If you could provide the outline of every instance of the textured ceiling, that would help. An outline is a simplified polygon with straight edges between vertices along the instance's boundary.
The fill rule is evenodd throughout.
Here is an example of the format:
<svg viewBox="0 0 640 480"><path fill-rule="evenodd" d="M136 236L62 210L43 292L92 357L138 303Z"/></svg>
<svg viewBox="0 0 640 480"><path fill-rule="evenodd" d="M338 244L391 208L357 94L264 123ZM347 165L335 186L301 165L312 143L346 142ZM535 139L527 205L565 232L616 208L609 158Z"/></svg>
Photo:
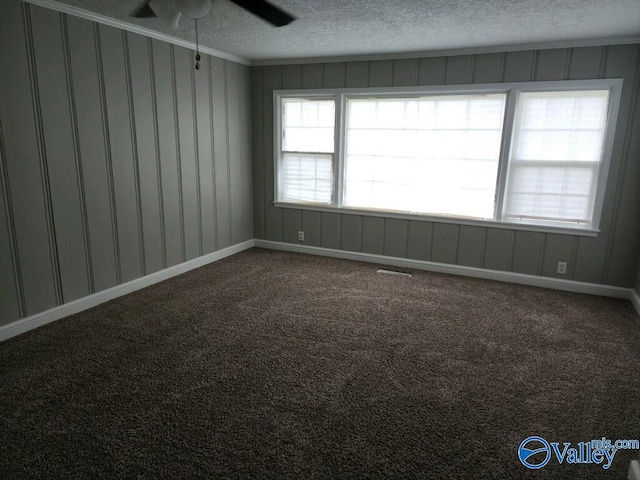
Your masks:
<svg viewBox="0 0 640 480"><path fill-rule="evenodd" d="M217 28L211 15L199 22L200 43L213 49L254 61L319 57L388 54L499 47L514 47L521 45L563 43L592 43L596 40L613 41L640 38L640 0L310 0L271 0L299 18L287 27L275 28L237 7L229 6L231 19L225 28ZM190 41L195 39L193 21L183 17L177 29L173 30L157 19L135 19L127 16L140 2L136 0L51 0L56 3L69 5Z"/></svg>

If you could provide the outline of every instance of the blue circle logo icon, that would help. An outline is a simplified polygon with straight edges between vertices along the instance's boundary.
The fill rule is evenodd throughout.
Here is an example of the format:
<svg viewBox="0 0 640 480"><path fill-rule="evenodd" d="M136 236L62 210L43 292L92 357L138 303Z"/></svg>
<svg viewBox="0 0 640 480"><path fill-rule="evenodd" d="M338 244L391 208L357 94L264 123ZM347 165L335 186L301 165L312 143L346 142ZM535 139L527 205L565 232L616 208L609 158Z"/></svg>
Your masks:
<svg viewBox="0 0 640 480"><path fill-rule="evenodd" d="M520 460L523 465L530 469L539 469L545 466L549 461L551 457L551 448L548 442L540 436L530 436L521 443L518 450L518 455Z"/></svg>

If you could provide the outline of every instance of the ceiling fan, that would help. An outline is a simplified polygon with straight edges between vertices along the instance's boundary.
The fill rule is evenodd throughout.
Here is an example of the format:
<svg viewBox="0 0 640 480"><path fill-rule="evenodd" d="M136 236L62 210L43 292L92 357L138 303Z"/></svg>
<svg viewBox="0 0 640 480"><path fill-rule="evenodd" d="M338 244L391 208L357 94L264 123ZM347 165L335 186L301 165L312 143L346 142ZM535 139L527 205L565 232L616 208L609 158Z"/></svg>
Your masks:
<svg viewBox="0 0 640 480"><path fill-rule="evenodd" d="M276 27L286 26L296 18L285 11L265 0L146 0L130 15L135 18L159 17L175 29L182 15L195 20L202 18L208 14L213 4L214 8L226 1L230 1Z"/></svg>
<svg viewBox="0 0 640 480"><path fill-rule="evenodd" d="M265 0L144 0L130 16L136 18L158 17L173 28L177 28L178 23L182 15L194 20L195 22L196 44L195 69L199 71L201 58L199 49L198 34L198 19L202 18L208 14L212 7L216 10L215 15L215 21L218 28L224 27L229 17L224 12L225 2L231 2L277 27L285 26L295 20L293 16Z"/></svg>

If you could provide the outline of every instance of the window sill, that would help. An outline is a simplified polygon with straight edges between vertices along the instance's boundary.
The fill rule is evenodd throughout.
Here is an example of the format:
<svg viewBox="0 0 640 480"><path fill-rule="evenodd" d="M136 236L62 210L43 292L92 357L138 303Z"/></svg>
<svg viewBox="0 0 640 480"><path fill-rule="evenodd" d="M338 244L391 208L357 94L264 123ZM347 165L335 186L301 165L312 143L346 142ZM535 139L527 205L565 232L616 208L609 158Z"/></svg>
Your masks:
<svg viewBox="0 0 640 480"><path fill-rule="evenodd" d="M416 214L412 213L358 209L345 207L299 203L273 202L275 208L283 208L324 212L365 216L411 220L460 225L476 226L481 227L525 231L571 235L575 236L596 237L600 234L600 229L582 228L577 228L558 226L529 224L514 222L503 222L492 220L475 219L471 218Z"/></svg>

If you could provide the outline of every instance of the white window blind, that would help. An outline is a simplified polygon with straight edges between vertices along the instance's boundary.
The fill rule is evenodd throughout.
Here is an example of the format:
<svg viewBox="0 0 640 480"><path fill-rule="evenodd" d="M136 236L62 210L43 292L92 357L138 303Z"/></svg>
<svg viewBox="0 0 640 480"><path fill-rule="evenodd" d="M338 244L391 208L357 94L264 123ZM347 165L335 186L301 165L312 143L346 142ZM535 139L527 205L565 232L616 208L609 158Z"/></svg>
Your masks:
<svg viewBox="0 0 640 480"><path fill-rule="evenodd" d="M542 92L521 93L519 97L509 163L509 171L503 217L510 220L520 220L525 219L544 222L560 222L591 225L593 215L605 134L609 100L609 90L591 90L586 91Z"/></svg>
<svg viewBox="0 0 640 480"><path fill-rule="evenodd" d="M422 213L430 213L481 218L493 218L498 167L506 98L506 94L486 94L482 95L456 95L415 98L347 99L344 206Z"/></svg>
<svg viewBox="0 0 640 480"><path fill-rule="evenodd" d="M332 179L333 175L332 155L322 154L307 154L283 153L281 181L283 185L281 201L295 201L331 204L333 185Z"/></svg>
<svg viewBox="0 0 640 480"><path fill-rule="evenodd" d="M284 202L295 202L328 204L332 202L333 187L335 100L311 100L296 98L284 98L282 102L282 153L279 172L280 200Z"/></svg>

